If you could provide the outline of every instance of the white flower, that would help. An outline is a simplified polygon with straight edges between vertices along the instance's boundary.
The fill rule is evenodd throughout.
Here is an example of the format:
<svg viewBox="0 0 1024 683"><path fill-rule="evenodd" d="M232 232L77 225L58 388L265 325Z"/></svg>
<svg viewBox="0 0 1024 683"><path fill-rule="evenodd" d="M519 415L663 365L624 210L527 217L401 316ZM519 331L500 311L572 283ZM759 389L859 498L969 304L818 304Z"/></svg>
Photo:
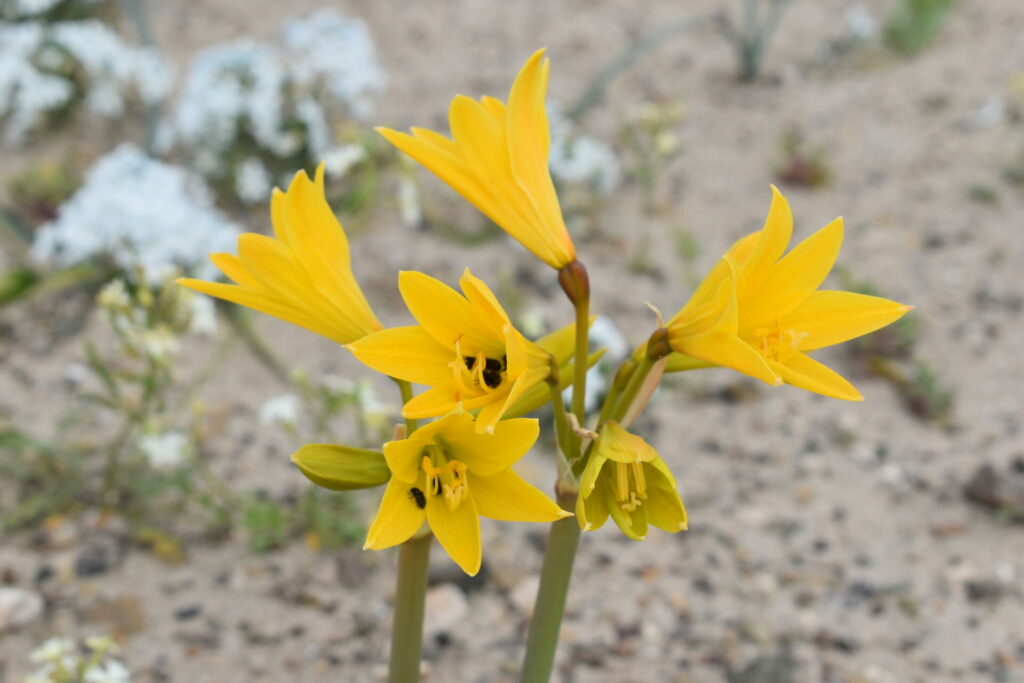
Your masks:
<svg viewBox="0 0 1024 683"><path fill-rule="evenodd" d="M189 332L202 336L211 336L215 334L217 330L217 320L216 307L213 299L209 297L192 295L189 300L189 305L191 309L191 314L189 326Z"/></svg>
<svg viewBox="0 0 1024 683"><path fill-rule="evenodd" d="M103 256L109 257L128 274L141 267L152 284L159 284L178 272L187 271L204 278L215 279L218 275L207 259L210 252L233 251L238 228L214 208L211 193L199 178L182 169L152 159L133 146L126 143L101 159L91 168L82 187L59 209L57 219L43 226L37 233L32 252L37 259L67 266Z"/></svg>
<svg viewBox="0 0 1024 683"><path fill-rule="evenodd" d="M124 279L116 278L103 287L97 296L97 301L99 305L113 311L127 311L132 307L132 302L125 285Z"/></svg>
<svg viewBox="0 0 1024 683"><path fill-rule="evenodd" d="M249 157L239 164L235 172L235 186L237 196L245 202L254 203L260 202L270 197L272 178L263 163L257 157Z"/></svg>
<svg viewBox="0 0 1024 683"><path fill-rule="evenodd" d="M268 425L279 424L287 426L296 424L300 406L300 399L294 394L285 394L271 399L265 402L260 409L259 416L260 422Z"/></svg>
<svg viewBox="0 0 1024 683"><path fill-rule="evenodd" d="M849 32L858 39L867 41L875 39L879 33L879 27L878 22L866 7L862 3L857 3L847 7L844 12L844 17L846 21Z"/></svg>
<svg viewBox="0 0 1024 683"><path fill-rule="evenodd" d="M69 638L50 638L30 653L30 660L34 663L55 662L76 651L76 645L74 641Z"/></svg>
<svg viewBox="0 0 1024 683"><path fill-rule="evenodd" d="M147 356L158 363L167 363L180 349L180 342L168 327L162 325L151 329L137 328L134 343L139 350Z"/></svg>
<svg viewBox="0 0 1024 683"><path fill-rule="evenodd" d="M336 146L325 153L322 158L325 165L325 173L332 178L342 178L355 165L365 159L366 155L365 149L362 146L354 144Z"/></svg>
<svg viewBox="0 0 1024 683"><path fill-rule="evenodd" d="M126 667L118 661L110 659L87 671L83 678L83 683L130 683L131 679L130 673Z"/></svg>
<svg viewBox="0 0 1024 683"><path fill-rule="evenodd" d="M609 193L618 185L620 172L617 159L611 147L597 139L586 135L573 132L571 121L557 113L551 116L551 145L549 163L551 172L557 181L576 183L591 183L598 192Z"/></svg>
<svg viewBox="0 0 1024 683"><path fill-rule="evenodd" d="M161 434L143 435L139 440L138 446L148 462L154 469L167 470L177 468L186 462L189 446L189 440L186 434L179 432L168 432Z"/></svg>
<svg viewBox="0 0 1024 683"><path fill-rule="evenodd" d="M418 190L414 180L408 177L404 176L399 179L398 194L398 202L400 215L403 223L406 227L415 228L419 226L422 222L422 216Z"/></svg>

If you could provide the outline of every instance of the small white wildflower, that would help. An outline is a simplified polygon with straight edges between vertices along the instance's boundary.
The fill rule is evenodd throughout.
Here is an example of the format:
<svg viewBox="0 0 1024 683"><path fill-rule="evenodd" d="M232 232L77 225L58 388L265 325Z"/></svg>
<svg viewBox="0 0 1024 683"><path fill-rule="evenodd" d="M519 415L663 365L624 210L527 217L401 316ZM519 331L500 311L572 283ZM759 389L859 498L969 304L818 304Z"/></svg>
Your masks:
<svg viewBox="0 0 1024 683"><path fill-rule="evenodd" d="M398 202L400 215L403 225L409 228L415 228L420 226L422 222L422 214L417 185L413 179L405 176L399 179L398 194Z"/></svg>
<svg viewBox="0 0 1024 683"><path fill-rule="evenodd" d="M193 295L189 302L191 309L191 315L189 327L189 332L202 336L211 336L215 334L217 330L217 320L216 307L213 299L207 296Z"/></svg>
<svg viewBox="0 0 1024 683"><path fill-rule="evenodd" d="M83 679L83 683L130 683L131 679L129 671L121 662L111 659L96 666L86 671Z"/></svg>
<svg viewBox="0 0 1024 683"><path fill-rule="evenodd" d="M260 408L259 419L261 423L269 425L278 424L287 426L295 425L298 419L300 404L298 396L291 394L285 394L266 401Z"/></svg>
<svg viewBox="0 0 1024 683"><path fill-rule="evenodd" d="M133 304L126 288L125 283L122 278L116 278L103 287L97 296L97 303L102 307L114 311L126 311L130 309Z"/></svg>
<svg viewBox="0 0 1024 683"><path fill-rule="evenodd" d="M352 393L356 388L356 383L349 379L335 374L327 374L322 377L320 381L323 387L333 394L341 394Z"/></svg>
<svg viewBox="0 0 1024 683"><path fill-rule="evenodd" d="M186 434L179 432L165 432L167 433L144 435L139 440L138 447L152 467L159 470L167 470L177 468L186 462L189 446L189 439Z"/></svg>
<svg viewBox="0 0 1024 683"><path fill-rule="evenodd" d="M34 663L55 662L60 660L67 655L76 652L76 644L72 639L56 637L47 640L30 653L30 660Z"/></svg>
<svg viewBox="0 0 1024 683"><path fill-rule="evenodd" d="M138 348L147 356L158 363L167 363L180 349L180 342L171 330L163 324L153 329L142 329L138 332L137 339Z"/></svg>
<svg viewBox="0 0 1024 683"><path fill-rule="evenodd" d="M879 26L878 22L868 9L862 3L856 3L847 7L844 12L844 17L849 31L851 35L858 39L866 41L874 40L879 34Z"/></svg>
<svg viewBox="0 0 1024 683"><path fill-rule="evenodd" d="M336 146L329 150L323 157L323 161L325 165L325 173L332 178L340 178L346 175L352 167L365 159L366 155L365 149L362 146L354 144Z"/></svg>
<svg viewBox="0 0 1024 683"><path fill-rule="evenodd" d="M253 203L262 202L270 196L272 181L271 175L261 161L255 157L249 157L240 163L235 169L235 190L238 197L245 202Z"/></svg>
<svg viewBox="0 0 1024 683"><path fill-rule="evenodd" d="M551 148L549 162L552 175L561 182L580 183L591 183L598 192L609 193L618 185L620 173L618 161L612 148L599 140L590 136L574 133L571 122L557 113L551 116Z"/></svg>

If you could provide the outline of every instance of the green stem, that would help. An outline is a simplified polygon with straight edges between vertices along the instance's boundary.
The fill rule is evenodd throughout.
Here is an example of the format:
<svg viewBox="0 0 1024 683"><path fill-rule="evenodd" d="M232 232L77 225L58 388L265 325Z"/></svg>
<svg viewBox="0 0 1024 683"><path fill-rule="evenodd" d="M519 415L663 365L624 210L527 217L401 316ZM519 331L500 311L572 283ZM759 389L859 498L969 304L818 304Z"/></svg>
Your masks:
<svg viewBox="0 0 1024 683"><path fill-rule="evenodd" d="M611 411L611 419L620 420L629 408L644 383L647 376L655 364L645 353L638 363L636 368L631 375L628 383L616 402L614 410Z"/></svg>
<svg viewBox="0 0 1024 683"><path fill-rule="evenodd" d="M571 460L576 454L573 449L574 445L573 434L568 422L564 400L557 381L553 382L549 381L549 385L555 424L557 441L561 452L560 463L566 460Z"/></svg>
<svg viewBox="0 0 1024 683"><path fill-rule="evenodd" d="M407 381L394 378L391 378L398 384L401 395L403 406L411 400L413 396L411 383ZM411 435L418 427L417 420L410 418L405 418L405 423L407 436Z"/></svg>
<svg viewBox="0 0 1024 683"><path fill-rule="evenodd" d="M575 349L574 380L572 400L572 408L580 427L585 425L585 400L586 376L588 369L589 335L589 292L575 303L576 318L575 327ZM571 453L566 453L567 457L571 457Z"/></svg>
<svg viewBox="0 0 1024 683"><path fill-rule="evenodd" d="M389 683L415 683L419 681L424 611L428 572L429 554L433 536L429 533L419 537L414 537L401 545L399 550L398 577L394 608L389 674Z"/></svg>
<svg viewBox="0 0 1024 683"><path fill-rule="evenodd" d="M573 567L581 531L576 518L567 518L552 523L548 538L535 605L530 624L525 657L520 677L521 683L544 683L550 680ZM575 505L575 494L558 496L559 505L571 511Z"/></svg>

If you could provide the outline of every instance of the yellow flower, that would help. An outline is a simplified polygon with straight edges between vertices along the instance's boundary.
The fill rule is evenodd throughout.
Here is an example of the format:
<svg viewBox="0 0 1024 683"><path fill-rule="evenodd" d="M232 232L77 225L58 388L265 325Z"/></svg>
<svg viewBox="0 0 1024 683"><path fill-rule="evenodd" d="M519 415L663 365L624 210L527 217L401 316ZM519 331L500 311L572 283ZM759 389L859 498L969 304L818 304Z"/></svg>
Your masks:
<svg viewBox="0 0 1024 683"><path fill-rule="evenodd" d="M503 415L533 386L545 380L550 372L549 352L526 338L512 326L506 313L488 287L466 269L460 280L464 296L437 280L419 272L404 271L399 274L399 289L407 306L419 325L382 330L346 346L359 360L375 370L396 378L430 386L428 390L414 397L403 408L403 417L420 418L443 415L455 410L480 411L476 425L478 432L492 431Z"/></svg>
<svg viewBox="0 0 1024 683"><path fill-rule="evenodd" d="M482 556L479 515L502 521L547 522L570 516L553 501L510 469L535 443L540 429L536 420L523 418L501 421L491 434L478 434L470 415L459 413L446 416L421 428L405 439L384 444L384 456L393 475L382 498L378 512L368 531L364 549L382 549L402 543L414 535L425 521L449 556L470 576L479 572Z"/></svg>
<svg viewBox="0 0 1024 683"><path fill-rule="evenodd" d="M412 128L411 135L384 128L377 129L390 142L430 170L547 264L559 270L576 259L575 249L565 225L549 170L550 132L544 105L550 65L541 49L532 55L520 71L511 89L507 105L495 98L485 96L479 101L459 94L450 105L449 120L453 141L428 129Z"/></svg>
<svg viewBox="0 0 1024 683"><path fill-rule="evenodd" d="M285 194L275 187L271 202L271 215L276 239L251 232L239 235L237 256L225 253L212 254L211 259L236 285L182 278L176 282L194 290L257 310L307 329L342 344L346 344L382 328L355 280L351 267L348 242L343 229L332 212L325 198L323 179L324 167L321 163L312 182L303 170L297 173Z"/></svg>
<svg viewBox="0 0 1024 683"><path fill-rule="evenodd" d="M689 303L673 319L678 325L690 319L700 311L722 307L735 317L735 333L750 348L757 352L771 372L787 383L823 395L848 400L862 400L860 393L846 380L831 369L808 356L807 352L840 343L871 332L895 321L912 308L883 298L842 291L817 290L834 264L842 241L843 223L839 217L785 254L792 232L792 215L788 203L779 191L773 187L773 199L764 228L737 241L704 281ZM704 353L705 349L677 348L680 353L712 364L727 365ZM669 358L669 369L684 369L688 359ZM749 368L743 372L764 379ZM733 290L732 297L724 297L723 292Z"/></svg>
<svg viewBox="0 0 1024 683"><path fill-rule="evenodd" d="M638 436L631 434L612 420L603 426L580 480L580 487L576 505L576 515L582 529L586 531L600 528L610 515L623 532L633 540L644 540L649 524L671 533L687 529L687 514L679 495L674 477L655 449Z"/></svg>

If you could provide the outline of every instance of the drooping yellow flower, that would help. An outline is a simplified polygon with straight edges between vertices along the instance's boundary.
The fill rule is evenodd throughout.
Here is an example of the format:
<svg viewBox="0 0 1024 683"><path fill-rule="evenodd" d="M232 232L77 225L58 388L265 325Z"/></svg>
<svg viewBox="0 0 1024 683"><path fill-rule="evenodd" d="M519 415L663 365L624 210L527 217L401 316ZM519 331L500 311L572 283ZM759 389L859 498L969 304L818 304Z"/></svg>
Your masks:
<svg viewBox="0 0 1024 683"><path fill-rule="evenodd" d="M545 380L550 372L549 352L527 339L512 326L506 313L489 288L466 269L460 280L462 295L436 279L415 271L402 271L399 276L399 288L407 307L420 325L385 329L346 346L359 360L374 369L395 378L430 386L428 390L412 398L403 408L403 417L422 418L443 415L456 410L479 411L476 427L480 432L491 431L505 413L533 386Z"/></svg>
<svg viewBox="0 0 1024 683"><path fill-rule="evenodd" d="M848 381L826 366L808 356L807 352L840 343L876 330L897 320L912 308L883 298L842 291L818 290L834 264L842 241L843 223L840 217L785 253L792 234L792 214L788 203L779 191L773 187L773 199L764 228L737 241L704 281L687 306L676 315L674 320L683 321L710 304L725 288L735 290L736 333L742 341L762 357L770 370L788 384L828 396L848 400L862 400L862 396ZM680 352L698 360L725 365L692 349L678 348ZM669 358L670 369L683 369L688 359Z"/></svg>
<svg viewBox="0 0 1024 683"><path fill-rule="evenodd" d="M586 531L600 528L610 515L626 536L635 540L644 540L649 524L671 533L687 529L687 514L677 490L677 484L672 474L655 449L638 436L631 434L612 420L603 426L580 480L580 487L576 505L576 515L582 529Z"/></svg>
<svg viewBox="0 0 1024 683"><path fill-rule="evenodd" d="M425 521L449 556L470 576L479 572L482 556L479 515L502 521L549 522L571 515L535 487L526 482L509 468L532 448L540 430L536 420L524 418L506 420L499 423L491 434L479 434L469 414L457 413L439 419L419 429L406 439L384 443L384 456L393 475L385 491L377 514L368 531L364 549L382 549L402 543L412 537Z"/></svg>
<svg viewBox="0 0 1024 683"><path fill-rule="evenodd" d="M575 260L575 249L565 225L549 170L550 131L544 106L550 64L541 48L529 58L514 81L507 104L487 95L479 101L461 95L454 97L448 115L453 140L424 128L411 128L411 135L384 128L377 129L390 142L431 171L542 260L558 270Z"/></svg>
<svg viewBox="0 0 1024 683"><path fill-rule="evenodd" d="M382 328L359 287L352 272L348 242L344 231L331 210L324 195L324 167L321 163L312 182L303 170L296 174L286 193L275 188L271 201L271 214L275 238L247 232L238 237L238 256L225 253L213 253L210 258L236 285L183 278L176 282L197 291L249 307L307 329L342 344L351 342Z"/></svg>

